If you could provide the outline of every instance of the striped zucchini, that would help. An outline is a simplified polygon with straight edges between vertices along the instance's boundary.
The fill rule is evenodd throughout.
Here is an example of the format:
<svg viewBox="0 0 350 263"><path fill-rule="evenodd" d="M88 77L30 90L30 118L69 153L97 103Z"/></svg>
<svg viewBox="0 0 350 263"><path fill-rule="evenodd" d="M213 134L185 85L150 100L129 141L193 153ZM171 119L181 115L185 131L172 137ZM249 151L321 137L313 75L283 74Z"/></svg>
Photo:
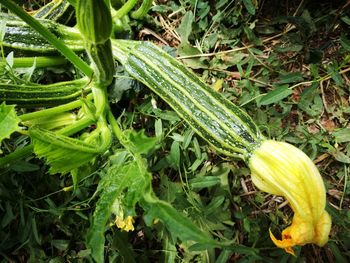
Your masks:
<svg viewBox="0 0 350 263"><path fill-rule="evenodd" d="M4 39L3 37L2 45L6 53L14 50L15 55L38 54L42 55L45 54L58 54L57 50L38 33L24 22L11 15L0 13L0 20L6 20ZM57 37L63 40L66 45L75 52L80 52L84 51L84 42L78 30L74 28L65 26L48 20L41 20L40 22L47 28Z"/></svg>
<svg viewBox="0 0 350 263"><path fill-rule="evenodd" d="M192 127L194 131L207 141L218 151L226 155L243 159L251 170L252 181L257 188L271 194L283 196L287 199L295 213L292 225L283 230L281 240L276 239L270 231L271 240L279 247L283 248L289 253L294 254L293 246L312 243L322 246L326 244L331 227L331 219L325 209L326 200L325 189L321 176L316 167L307 155L297 148L287 143L265 139L250 117L238 107L226 99L203 82L183 65L175 59L151 43L122 40L112 40L113 56L121 62L130 75L143 83L156 93L165 101ZM63 100L81 93L81 88L67 95L68 88L59 87L47 89L17 86L9 86L4 90L0 90L0 100L9 101L13 95L12 101L23 105L41 102L47 104L46 98ZM45 52L45 45L35 39L33 46L26 47L25 40L16 40L23 45L18 45L19 49L24 48ZM76 50L83 50L84 45L79 37L67 36ZM7 37L13 33L15 29L5 36L5 45L14 47L16 43L9 44ZM73 35L77 33L74 29L65 29L64 32L73 31ZM23 94L27 100L22 101ZM26 27L23 22L20 27ZM52 91L51 96L46 94ZM16 36L21 39L20 34ZM22 28L17 29L22 32Z"/></svg>
<svg viewBox="0 0 350 263"><path fill-rule="evenodd" d="M74 7L66 0L54 0L39 9L34 12L33 17L37 18L38 19L47 19L66 25L75 20L74 13Z"/></svg>
<svg viewBox="0 0 350 263"><path fill-rule="evenodd" d="M200 136L206 140L218 150L226 155L241 158L246 162L251 171L252 182L257 188L268 193L286 197L295 213L291 225L282 231L282 240L278 240L270 231L270 236L275 245L294 255L293 246L304 245L310 243L323 246L327 243L329 233L331 229L331 218L325 209L326 203L326 192L322 178L317 168L310 158L299 149L288 143L265 139L249 116L236 106L209 87L179 62L160 49L150 43L144 43L129 41L113 40L113 51L116 58L122 63L129 74L143 83L165 100Z"/></svg>
<svg viewBox="0 0 350 263"><path fill-rule="evenodd" d="M88 78L82 78L77 80L55 83L56 84L40 85L36 85L34 84L28 85L10 84L0 83L0 102L4 101L8 104L16 104L21 107L31 108L45 106L51 106L60 105L72 101L81 96L83 92L87 92L88 88L84 89L86 88L89 82Z"/></svg>
<svg viewBox="0 0 350 263"><path fill-rule="evenodd" d="M151 43L122 40L113 40L113 51L114 55L123 65L130 75L142 82L156 93L174 109L194 130L198 134L212 145L220 152L230 156L236 157L247 160L255 149L260 145L263 137L255 124L249 116L238 107L208 86L182 64L172 57Z"/></svg>

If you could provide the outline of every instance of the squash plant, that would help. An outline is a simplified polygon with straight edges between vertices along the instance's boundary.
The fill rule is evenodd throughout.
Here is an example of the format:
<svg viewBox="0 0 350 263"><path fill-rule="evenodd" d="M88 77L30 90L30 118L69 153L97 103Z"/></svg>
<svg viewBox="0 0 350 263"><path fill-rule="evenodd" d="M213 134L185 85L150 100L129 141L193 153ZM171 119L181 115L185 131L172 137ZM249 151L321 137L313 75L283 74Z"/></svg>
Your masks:
<svg viewBox="0 0 350 263"><path fill-rule="evenodd" d="M5 166L32 153L46 161L50 173L71 174L75 188L82 168L106 158L113 161L99 183L97 190L99 196L87 238L87 245L91 250L92 257L98 262L103 262L105 226L113 213L116 225L122 230L129 231L134 229L133 219L136 215L135 208L137 204L145 211L144 222L150 226L159 219L172 234L182 240L191 240L202 246L213 247L226 247L237 252L255 255L256 251L231 242L215 240L168 203L159 199L152 190L152 178L144 156L156 141L149 138L150 143L147 147L138 145L134 139L137 133L132 130L123 130L111 111L108 101L107 87L112 83L115 73L115 61L121 63L129 75L141 82L167 102L190 127L219 153L243 160L251 170L253 183L262 191L283 196L289 201L295 213L292 224L282 232L282 239L278 240L270 233L273 242L290 254L294 254L293 246L314 243L322 247L327 241L332 221L325 209L325 190L322 179L315 165L302 151L289 144L266 139L250 117L241 109L215 91L179 62L151 43L111 38L113 30L119 31L125 17L137 1L129 1L116 11L111 8L109 1L78 0L69 2L75 6L77 27L73 28L57 24L52 20L36 20L10 1L0 0L2 4L26 22L21 22L11 15L0 14L9 21L4 23L3 47L8 51L14 50L22 54L49 54L56 49L84 75L79 79L67 82L47 85L28 84L24 85L0 84L1 102L0 120L4 128L0 135L0 139L8 138L15 131L31 137L31 144L0 158L0 166ZM152 1L144 1L140 8L130 16L137 18L145 14ZM13 104L23 108L45 107L32 112L18 115ZM42 66L62 62L59 58L52 60L43 57ZM65 120L59 125L47 126L47 118ZM88 57L89 65L77 55L85 52ZM30 66L30 57L16 58L22 66L26 58ZM76 114L73 119L65 118L68 114Z"/></svg>

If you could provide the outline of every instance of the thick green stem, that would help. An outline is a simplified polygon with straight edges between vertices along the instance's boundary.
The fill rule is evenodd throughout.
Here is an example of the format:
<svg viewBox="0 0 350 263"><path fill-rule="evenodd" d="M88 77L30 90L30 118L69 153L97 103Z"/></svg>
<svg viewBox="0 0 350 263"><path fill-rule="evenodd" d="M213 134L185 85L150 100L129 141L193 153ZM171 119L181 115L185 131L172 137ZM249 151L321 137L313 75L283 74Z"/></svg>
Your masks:
<svg viewBox="0 0 350 263"><path fill-rule="evenodd" d="M57 133L60 134L68 136L70 136L84 129L94 123L94 120L88 117L85 117L70 125L59 130Z"/></svg>
<svg viewBox="0 0 350 263"><path fill-rule="evenodd" d="M143 0L141 5L138 10L134 11L131 15L132 18L136 19L140 19L144 17L148 12L152 5L152 0Z"/></svg>
<svg viewBox="0 0 350 263"><path fill-rule="evenodd" d="M36 68L50 67L63 65L68 63L67 62L69 61L62 57L15 57L13 61L13 68L21 68L32 67L35 61L35 64ZM2 63L6 63L6 61L2 59L0 59L0 64Z"/></svg>
<svg viewBox="0 0 350 263"><path fill-rule="evenodd" d="M138 0L128 0L124 5L113 14L113 20L115 19L119 19L128 14L135 5L136 5L137 1Z"/></svg>
<svg viewBox="0 0 350 263"><path fill-rule="evenodd" d="M80 100L76 100L78 101L71 102L66 104L51 108L42 110L41 111L33 112L21 115L18 117L22 120L20 121L26 121L38 118L47 117L51 115L54 115L71 110L77 108L81 106L83 102ZM86 97L88 101L92 99L92 94L90 94Z"/></svg>
<svg viewBox="0 0 350 263"><path fill-rule="evenodd" d="M94 100L94 104L96 108L96 116L99 120L102 116L105 120L106 113L108 108L108 102L107 93L105 88L99 88L93 87L92 90Z"/></svg>
<svg viewBox="0 0 350 263"><path fill-rule="evenodd" d="M144 158L139 154L134 152L130 142L126 139L124 134L118 123L111 112L109 112L107 117L110 125L114 134L117 138L121 144L134 158L137 163L140 170L141 171L146 171L148 168Z"/></svg>

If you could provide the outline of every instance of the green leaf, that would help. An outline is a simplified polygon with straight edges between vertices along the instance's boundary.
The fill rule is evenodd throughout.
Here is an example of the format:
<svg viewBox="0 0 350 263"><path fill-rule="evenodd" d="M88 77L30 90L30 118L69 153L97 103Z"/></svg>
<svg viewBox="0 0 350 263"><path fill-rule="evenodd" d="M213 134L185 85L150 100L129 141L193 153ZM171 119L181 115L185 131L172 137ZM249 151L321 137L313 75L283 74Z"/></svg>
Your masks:
<svg viewBox="0 0 350 263"><path fill-rule="evenodd" d="M278 78L278 84L285 84L299 82L304 80L303 75L299 72L291 72L293 73L289 73L282 75L281 74Z"/></svg>
<svg viewBox="0 0 350 263"><path fill-rule="evenodd" d="M102 152L105 150L102 136L99 132L91 133L84 141L72 138L56 133L39 128L32 128L28 131L31 137L34 145L34 152L38 157L47 159L45 160L50 166L49 172L52 174L57 173L67 173L91 161Z"/></svg>
<svg viewBox="0 0 350 263"><path fill-rule="evenodd" d="M122 232L118 232L114 234L114 237L113 244L116 248L121 257L122 259L123 257L123 262L134 263L136 258L136 255L133 250L131 245L128 240L128 236L127 233Z"/></svg>
<svg viewBox="0 0 350 263"><path fill-rule="evenodd" d="M158 139L157 137L149 137L145 135L144 130L137 131L133 130L126 130L124 134L125 134L126 138L133 144L131 144L133 152L139 154L147 154L156 147Z"/></svg>
<svg viewBox="0 0 350 263"><path fill-rule="evenodd" d="M190 219L186 217L178 211L168 203L158 199L153 198L148 201L148 206L144 207L146 214L144 217L146 224L151 225L155 220L159 219L167 228L171 232L174 237L177 237L184 241L187 240L191 240L203 244L218 245L218 243L210 237L207 233L202 230Z"/></svg>
<svg viewBox="0 0 350 263"><path fill-rule="evenodd" d="M344 129L340 129L332 133L332 134L335 138L338 143L350 142L350 128L342 128Z"/></svg>
<svg viewBox="0 0 350 263"><path fill-rule="evenodd" d="M341 44L344 49L349 52L350 50L350 40L345 37L346 36L341 36L340 41Z"/></svg>
<svg viewBox="0 0 350 263"><path fill-rule="evenodd" d="M136 161L132 161L130 162L111 166L101 180L99 184L98 189L101 193L100 197L97 203L92 219L92 223L88 232L87 241L88 246L91 250L92 256L96 262L104 262L104 244L105 240L104 235L106 225L112 213L119 214L120 211L116 211L116 204L121 209L125 209L126 213L126 216L135 214L134 209L136 204L142 197L145 192L145 188L150 184L151 176L145 171L141 171Z"/></svg>
<svg viewBox="0 0 350 263"><path fill-rule="evenodd" d="M329 74L330 74L332 78L338 86L343 86L344 82L342 78L342 77L339 72L339 68L333 63L330 63L327 68L328 75Z"/></svg>
<svg viewBox="0 0 350 263"><path fill-rule="evenodd" d="M155 135L158 140L162 138L163 136L163 126L162 121L161 119L157 119L155 122Z"/></svg>
<svg viewBox="0 0 350 263"><path fill-rule="evenodd" d="M20 121L16 114L15 107L14 105L7 105L3 102L0 106L0 145L2 141L2 140L8 138L12 133L17 131L21 129L18 125ZM0 148L0 152L1 154L1 150Z"/></svg>
<svg viewBox="0 0 350 263"><path fill-rule="evenodd" d="M243 3L248 12L252 15L255 15L255 7L252 1L253 0L243 0Z"/></svg>
<svg viewBox="0 0 350 263"><path fill-rule="evenodd" d="M333 241L328 243L328 246L330 250L334 256L335 258L335 262L341 263L345 263L349 261L345 258L348 257L342 253L344 252L340 251L340 250L335 242Z"/></svg>
<svg viewBox="0 0 350 263"><path fill-rule="evenodd" d="M191 179L189 182L190 187L194 189L198 189L210 187L217 185L221 183L221 176L205 176L207 177L202 177Z"/></svg>
<svg viewBox="0 0 350 263"><path fill-rule="evenodd" d="M278 102L292 94L293 92L292 90L288 89L288 85L282 85L284 86L280 86L273 90L269 92L263 97L261 99L258 104L261 105L267 105Z"/></svg>
<svg viewBox="0 0 350 263"><path fill-rule="evenodd" d="M275 51L278 52L282 53L285 52L298 52L302 50L304 46L301 44L299 44L288 42L281 44L275 46Z"/></svg>
<svg viewBox="0 0 350 263"><path fill-rule="evenodd" d="M181 42L184 43L188 42L188 38L190 35L192 31L192 24L194 20L194 16L192 12L193 11L188 11L183 17L179 26L176 30L177 34L178 32L181 38Z"/></svg>
<svg viewBox="0 0 350 263"><path fill-rule="evenodd" d="M194 47L187 42L182 42L178 47L177 52L180 57L184 57L188 56L189 58L182 59L182 62L187 66L193 69L197 69L208 68L208 66L205 59L195 56L200 54L201 54L201 52L198 48ZM191 56L194 56L192 59Z"/></svg>
<svg viewBox="0 0 350 263"><path fill-rule="evenodd" d="M300 100L298 104L298 107L306 113L311 116L317 116L322 113L323 109L323 103L318 92L318 83L314 83L309 87L308 87L302 92Z"/></svg>
<svg viewBox="0 0 350 263"><path fill-rule="evenodd" d="M337 161L344 163L350 164L350 157L348 156L344 153L338 150L333 154L333 155Z"/></svg>
<svg viewBox="0 0 350 263"><path fill-rule="evenodd" d="M340 18L344 23L346 23L348 25L350 25L350 17L345 15Z"/></svg>
<svg viewBox="0 0 350 263"><path fill-rule="evenodd" d="M179 142L175 141L174 141L171 146L170 153L168 156L168 160L172 166L173 165L175 168L179 168L180 162L180 147Z"/></svg>

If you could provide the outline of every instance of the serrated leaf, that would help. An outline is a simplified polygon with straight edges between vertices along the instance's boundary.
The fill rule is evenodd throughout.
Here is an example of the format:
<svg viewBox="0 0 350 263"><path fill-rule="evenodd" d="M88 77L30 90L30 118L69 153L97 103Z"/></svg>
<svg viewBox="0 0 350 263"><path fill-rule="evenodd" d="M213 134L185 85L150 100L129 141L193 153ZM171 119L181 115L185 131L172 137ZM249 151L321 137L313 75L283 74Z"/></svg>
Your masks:
<svg viewBox="0 0 350 263"><path fill-rule="evenodd" d="M74 139L60 134L45 130L40 128L34 127L28 131L34 145L34 153L41 158L45 158L46 161L50 166L49 172L52 174L57 173L67 173L91 161L104 150L98 145L102 145L100 134L98 133L92 134L83 141L83 140ZM89 143L89 141L94 141L94 143Z"/></svg>
<svg viewBox="0 0 350 263"><path fill-rule="evenodd" d="M129 130L125 131L125 133L126 138L132 143L132 149L134 153L143 154L147 154L153 149L156 147L158 139L157 137L149 137L145 135L144 130L137 131L133 130Z"/></svg>
<svg viewBox="0 0 350 263"><path fill-rule="evenodd" d="M14 105L7 105L3 102L0 106L0 146L3 139L9 138L9 137L12 133L17 131L21 129L18 125L20 121L16 114L15 107ZM1 149L0 152L1 154Z"/></svg>
<svg viewBox="0 0 350 263"><path fill-rule="evenodd" d="M267 105L278 102L292 94L293 92L292 90L288 89L288 85L283 85L269 92L259 101L259 105Z"/></svg>
<svg viewBox="0 0 350 263"><path fill-rule="evenodd" d="M145 192L145 188L150 184L151 176L145 171L141 171L136 161L131 161L131 162L118 165L114 165L109 168L107 172L102 178L97 189L102 192L96 205L91 226L89 230L87 240L88 246L91 250L92 256L96 262L104 262L104 244L105 240L104 235L106 225L110 217L113 212L113 208L115 201L120 199L122 194L123 196L121 201L123 206L128 209L131 214L130 210L134 210L135 205L142 197Z"/></svg>

